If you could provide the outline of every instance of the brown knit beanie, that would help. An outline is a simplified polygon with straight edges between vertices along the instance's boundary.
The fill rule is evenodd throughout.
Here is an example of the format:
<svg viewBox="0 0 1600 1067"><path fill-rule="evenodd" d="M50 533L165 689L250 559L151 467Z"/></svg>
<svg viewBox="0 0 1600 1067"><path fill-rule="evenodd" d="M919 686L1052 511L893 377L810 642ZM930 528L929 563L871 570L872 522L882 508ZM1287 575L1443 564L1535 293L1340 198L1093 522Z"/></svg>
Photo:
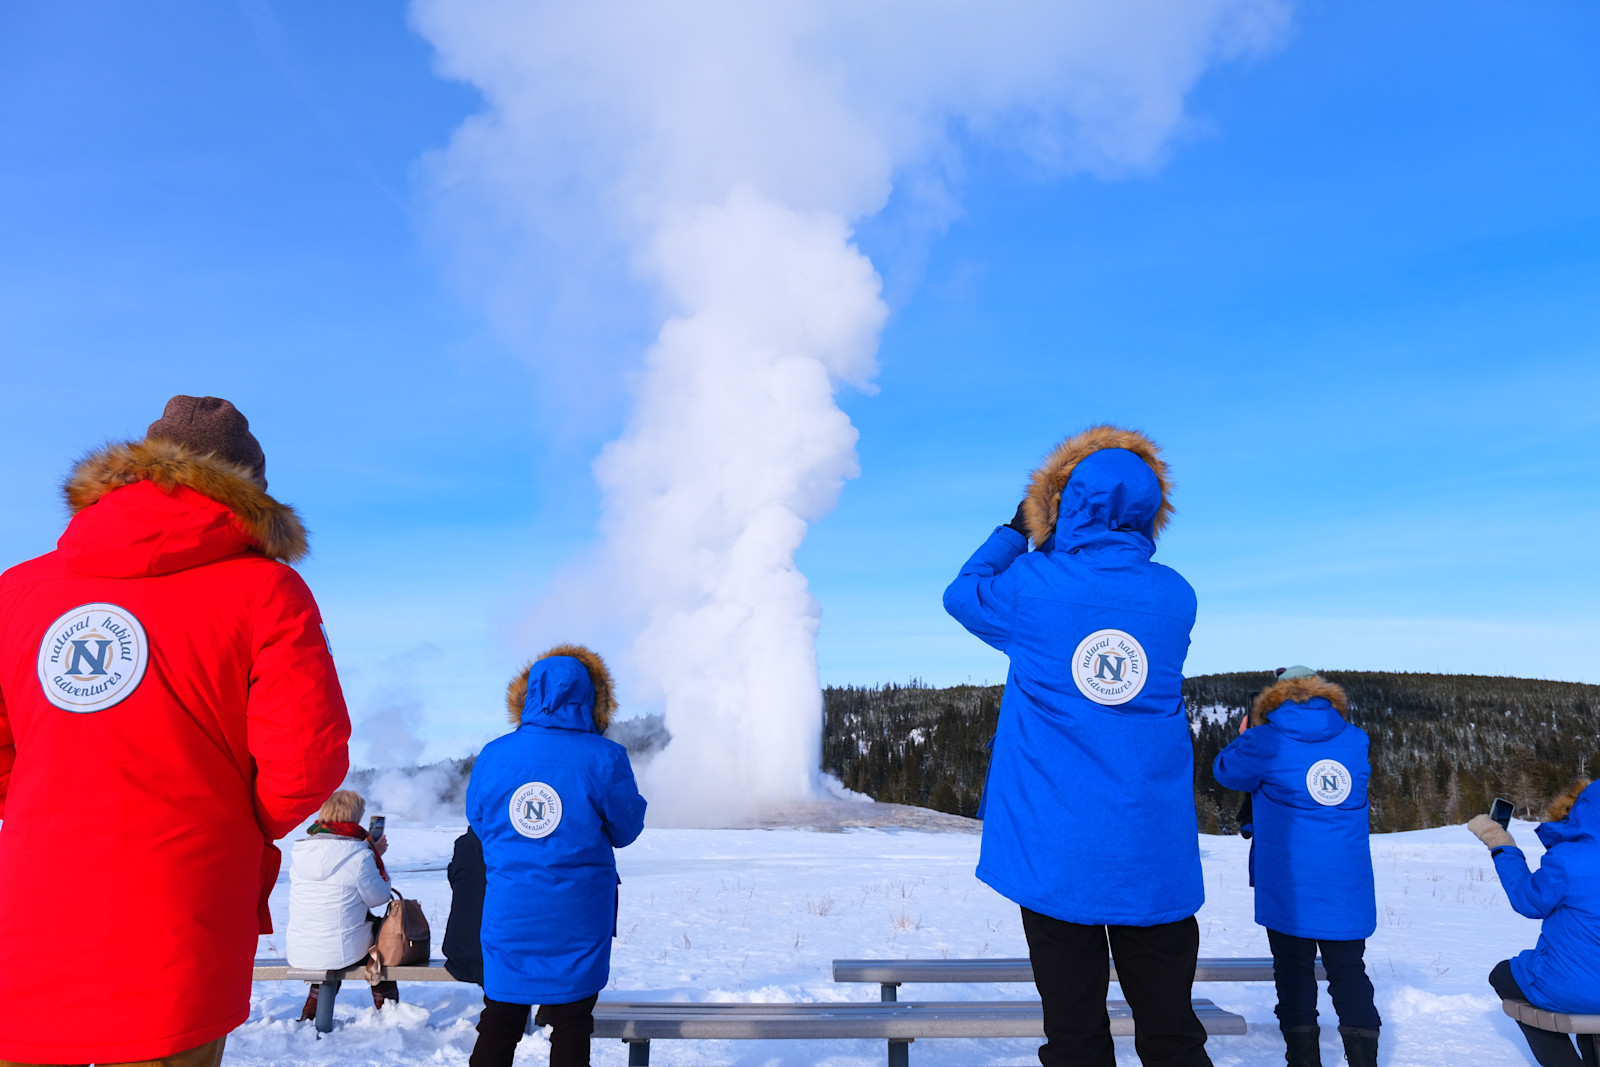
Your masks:
<svg viewBox="0 0 1600 1067"><path fill-rule="evenodd" d="M172 440L202 455L209 455L249 470L262 489L267 488L264 453L256 438L250 433L248 421L229 401L220 398L179 395L169 400L161 418L149 425L148 437Z"/></svg>

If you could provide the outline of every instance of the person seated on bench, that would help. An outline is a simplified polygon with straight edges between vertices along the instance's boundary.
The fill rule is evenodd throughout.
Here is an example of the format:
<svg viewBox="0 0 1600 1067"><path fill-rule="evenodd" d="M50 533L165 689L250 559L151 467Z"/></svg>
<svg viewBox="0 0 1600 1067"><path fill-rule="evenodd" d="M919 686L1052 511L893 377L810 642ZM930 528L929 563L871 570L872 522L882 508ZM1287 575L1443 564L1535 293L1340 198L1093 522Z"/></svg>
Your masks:
<svg viewBox="0 0 1600 1067"><path fill-rule="evenodd" d="M483 981L481 931L486 877L482 846L471 827L454 841L452 858L447 867L447 878L451 888L451 903L442 945L446 970L457 980L482 987Z"/></svg>
<svg viewBox="0 0 1600 1067"><path fill-rule="evenodd" d="M1200 940L1195 915L1204 899L1195 807L1193 742L1181 692L1183 665L1196 615L1196 594L1179 573L1152 561L1156 539L1170 516L1166 466L1153 442L1137 433L1099 425L1065 441L1034 474L1029 492L1010 523L995 530L946 589L943 606L967 630L1008 656L1010 664L985 790L979 878L1019 906L1043 1008L1046 1043L1038 1053L1045 1067L1114 1067L1115 1051L1106 1010L1110 951L1136 1024L1135 1049L1144 1065L1210 1067L1205 1030L1190 1002ZM1119 827L1086 840L1074 827L1106 820Z"/></svg>
<svg viewBox="0 0 1600 1067"><path fill-rule="evenodd" d="M290 863L290 911L285 951L290 968L337 971L362 964L375 942L375 931L382 919L367 910L385 905L390 900L390 882L381 858L387 849L387 835L370 842L361 821L366 807L363 798L355 791L339 790L326 801L304 837L294 843ZM300 1020L315 1019L319 1033L332 1030L333 1004L342 982L335 980L311 986ZM375 1007L381 1008L385 999L398 1001L398 984L390 980L371 987Z"/></svg>
<svg viewBox="0 0 1600 1067"><path fill-rule="evenodd" d="M1345 691L1302 665L1284 669L1274 683L1263 690L1240 725L1240 737L1217 755L1212 770L1219 785L1246 793L1252 812L1251 884L1255 887L1255 920L1267 929L1278 1000L1276 1012L1286 1042L1288 1067L1321 1067L1315 962L1320 947L1348 1061L1354 1067L1376 1067L1381 1020L1374 1002L1374 988L1364 968L1365 941L1376 929L1375 887L1370 848L1368 736L1343 718L1349 707Z"/></svg>
<svg viewBox="0 0 1600 1067"><path fill-rule="evenodd" d="M629 845L642 833L646 802L638 792L626 748L602 736L615 707L614 686L603 660L589 649L567 645L552 649L520 672L508 687L507 706L514 730L484 746L475 762L467 790L467 821L481 843L486 879L481 929L484 1001L469 1067L509 1067L533 1005L541 1005L538 1022L550 1024L551 1067L587 1066L597 993L608 983L611 942L616 930L617 878L614 849Z"/></svg>
<svg viewBox="0 0 1600 1067"><path fill-rule="evenodd" d="M1574 1014L1600 1014L1600 791L1581 778L1548 807L1548 819L1535 832L1547 849L1536 872L1530 873L1525 856L1510 833L1487 815L1478 815L1466 825L1489 849L1508 902L1522 916L1543 920L1537 946L1493 967L1488 981L1502 999L1522 1000L1547 1011ZM1541 1030L1518 1022L1535 1058L1544 1067L1577 1067L1582 1060L1571 1038L1561 1033Z"/></svg>

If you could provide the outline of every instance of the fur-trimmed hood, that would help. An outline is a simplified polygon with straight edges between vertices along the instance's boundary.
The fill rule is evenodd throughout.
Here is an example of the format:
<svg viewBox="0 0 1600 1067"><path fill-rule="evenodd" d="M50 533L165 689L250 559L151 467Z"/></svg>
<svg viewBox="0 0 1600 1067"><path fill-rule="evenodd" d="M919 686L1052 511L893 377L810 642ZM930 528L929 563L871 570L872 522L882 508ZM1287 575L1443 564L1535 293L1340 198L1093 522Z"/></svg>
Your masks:
<svg viewBox="0 0 1600 1067"><path fill-rule="evenodd" d="M1341 718L1349 713L1349 704L1347 695L1341 686L1314 675L1277 681L1262 691L1254 702L1250 716L1252 728L1269 722L1273 712L1285 704L1305 705L1318 698L1326 700Z"/></svg>
<svg viewBox="0 0 1600 1067"><path fill-rule="evenodd" d="M1157 445L1142 433L1109 425L1096 425L1068 438L1050 453L1032 475L1024 504L1024 512L1029 534L1036 545L1042 545L1056 534L1063 493L1081 462L1093 454L1108 449L1123 449L1139 457L1154 474L1159 497L1150 516L1138 516L1142 528L1153 541L1166 527L1174 510L1171 500L1171 484L1167 466ZM1117 501L1113 507L1144 506L1130 501Z"/></svg>
<svg viewBox="0 0 1600 1067"><path fill-rule="evenodd" d="M62 485L68 507L75 517L115 490L146 480L167 493L184 486L223 505L231 512L240 529L265 556L291 564L305 557L309 551L306 531L295 509L276 500L257 484L252 471L212 456L198 454L180 443L164 438L150 438L142 441L110 444L83 457Z"/></svg>
<svg viewBox="0 0 1600 1067"><path fill-rule="evenodd" d="M1579 798L1592 783L1590 779L1581 777L1576 780L1559 796L1550 803L1547 810L1548 819L1552 821L1560 821L1568 818Z"/></svg>
<svg viewBox="0 0 1600 1067"><path fill-rule="evenodd" d="M1600 802L1600 791L1590 790L1591 781L1586 778L1579 778L1561 795L1550 804L1547 813L1549 820L1540 824L1535 832L1542 844L1549 849L1560 843L1584 839L1592 841L1600 831L1600 813L1596 810Z"/></svg>
<svg viewBox="0 0 1600 1067"><path fill-rule="evenodd" d="M550 649L523 667L508 685L506 701L509 720L514 727L522 727L527 709L553 716L550 725L565 728L582 728L576 724L568 725L564 719L589 717L594 732L605 733L616 707L615 686L610 672L602 657L586 647L565 643ZM538 706L533 708L530 699L530 679ZM581 672L573 668L581 665Z"/></svg>

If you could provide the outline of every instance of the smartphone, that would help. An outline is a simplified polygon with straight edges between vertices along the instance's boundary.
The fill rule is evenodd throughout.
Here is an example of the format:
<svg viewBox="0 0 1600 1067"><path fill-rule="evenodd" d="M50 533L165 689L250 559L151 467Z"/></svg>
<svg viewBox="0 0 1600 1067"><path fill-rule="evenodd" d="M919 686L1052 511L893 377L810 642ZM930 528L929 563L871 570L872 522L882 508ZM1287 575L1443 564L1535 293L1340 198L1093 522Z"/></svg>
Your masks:
<svg viewBox="0 0 1600 1067"><path fill-rule="evenodd" d="M386 818L381 815L375 815L370 817L368 830L369 834L369 840L376 841L384 835Z"/></svg>
<svg viewBox="0 0 1600 1067"><path fill-rule="evenodd" d="M1496 798L1493 802L1489 816L1507 830L1514 809L1512 803L1502 798Z"/></svg>

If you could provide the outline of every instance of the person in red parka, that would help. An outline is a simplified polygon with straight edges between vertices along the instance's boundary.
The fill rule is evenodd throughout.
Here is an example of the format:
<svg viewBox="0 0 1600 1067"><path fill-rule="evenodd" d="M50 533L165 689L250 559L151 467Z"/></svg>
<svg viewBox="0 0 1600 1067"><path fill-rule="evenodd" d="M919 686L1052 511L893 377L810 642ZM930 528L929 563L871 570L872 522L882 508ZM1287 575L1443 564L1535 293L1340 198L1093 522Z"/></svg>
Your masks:
<svg viewBox="0 0 1600 1067"><path fill-rule="evenodd" d="M349 720L317 604L291 564L308 551L297 513L266 494L265 459L243 416L226 400L178 396L141 441L110 445L82 459L64 486L72 518L54 551L0 574L0 948L0 1063L113 1064L152 1060L198 1066L219 1063L225 1035L247 1019L257 933L272 932L266 903L281 861L275 845L339 787L348 769Z"/></svg>

